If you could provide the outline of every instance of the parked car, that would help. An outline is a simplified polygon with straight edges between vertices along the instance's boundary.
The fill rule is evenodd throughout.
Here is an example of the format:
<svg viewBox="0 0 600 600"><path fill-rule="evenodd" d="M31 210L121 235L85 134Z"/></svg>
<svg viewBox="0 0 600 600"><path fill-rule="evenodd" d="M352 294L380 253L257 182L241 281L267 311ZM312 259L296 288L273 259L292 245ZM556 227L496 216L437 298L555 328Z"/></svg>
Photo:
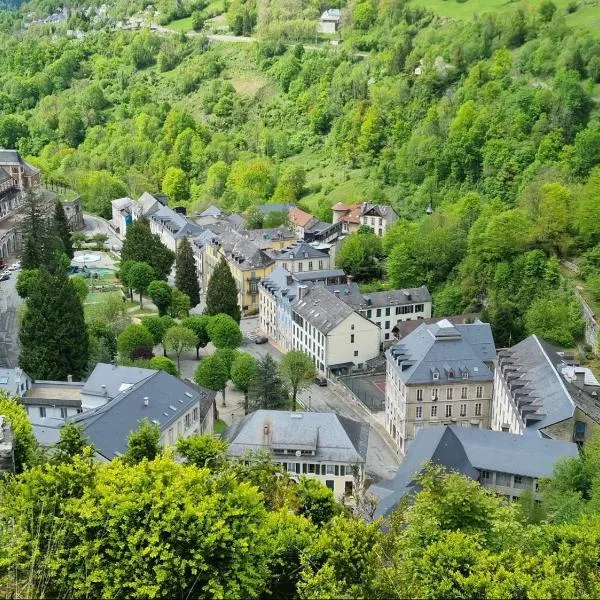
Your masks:
<svg viewBox="0 0 600 600"><path fill-rule="evenodd" d="M8 267L9 271L15 271L19 269L20 269L21 266L19 262L13 264Z"/></svg>
<svg viewBox="0 0 600 600"><path fill-rule="evenodd" d="M2 281L6 281L10 279L10 273L6 272L1 274L0 275L0 282Z"/></svg>
<svg viewBox="0 0 600 600"><path fill-rule="evenodd" d="M264 344L268 342L268 338L267 337L258 335L254 340L254 343L257 344Z"/></svg>
<svg viewBox="0 0 600 600"><path fill-rule="evenodd" d="M323 387L328 385L327 380L325 377L321 376L317 376L315 379L315 382L318 386Z"/></svg>

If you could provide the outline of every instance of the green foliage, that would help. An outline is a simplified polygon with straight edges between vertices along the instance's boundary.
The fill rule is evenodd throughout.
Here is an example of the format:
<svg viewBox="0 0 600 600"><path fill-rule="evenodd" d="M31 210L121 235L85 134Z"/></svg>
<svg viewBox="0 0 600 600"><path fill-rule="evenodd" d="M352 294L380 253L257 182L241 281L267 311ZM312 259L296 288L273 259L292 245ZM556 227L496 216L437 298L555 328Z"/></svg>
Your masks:
<svg viewBox="0 0 600 600"><path fill-rule="evenodd" d="M256 370L256 375L251 384L248 397L249 405L252 410L261 409L289 409L290 400L286 389L279 372L278 365L270 354L265 354L257 361Z"/></svg>
<svg viewBox="0 0 600 600"><path fill-rule="evenodd" d="M140 307L143 307L143 294L146 293L148 287L155 277L154 269L148 264L144 262L132 262L127 270L126 281L130 288L139 294Z"/></svg>
<svg viewBox="0 0 600 600"><path fill-rule="evenodd" d="M536 333L546 340L564 347L572 347L577 339L583 335L584 323L580 307L575 298L569 295L564 294L560 295L542 297L534 301L525 315L525 325L528 333Z"/></svg>
<svg viewBox="0 0 600 600"><path fill-rule="evenodd" d="M0 391L0 413L11 426L14 442L14 461L15 471L18 473L22 472L25 468L34 466L38 459L38 445L25 407L19 403L18 398L12 397L3 391Z"/></svg>
<svg viewBox="0 0 600 600"><path fill-rule="evenodd" d="M211 316L206 326L206 330L211 341L216 348L236 348L241 344L243 337L241 330L237 322L228 314L219 314Z"/></svg>
<svg viewBox="0 0 600 600"><path fill-rule="evenodd" d="M228 367L219 356L214 354L203 359L196 369L194 376L194 381L199 385L214 391L221 391L222 395L223 406L225 406L225 389L229 376L229 371Z"/></svg>
<svg viewBox="0 0 600 600"><path fill-rule="evenodd" d="M153 337L149 330L142 325L131 324L127 326L119 335L117 339L117 348L121 358L134 360L138 358L150 358L152 355L152 350L154 343Z"/></svg>
<svg viewBox="0 0 600 600"><path fill-rule="evenodd" d="M18 295L22 298L27 298L30 292L37 284L40 277L40 273L39 269L21 269L18 276L16 284L16 288Z"/></svg>
<svg viewBox="0 0 600 600"><path fill-rule="evenodd" d="M152 369L161 370L175 377L179 377L179 371L177 366L175 362L167 357L161 356L153 356L148 362L148 367Z"/></svg>
<svg viewBox="0 0 600 600"><path fill-rule="evenodd" d="M171 317L180 319L184 319L189 316L190 304L190 299L188 295L184 293L177 289L172 289L172 298L171 302L170 313Z"/></svg>
<svg viewBox="0 0 600 600"><path fill-rule="evenodd" d="M234 385L239 389L247 393L257 374L257 370L256 359L249 354L244 352L238 352L231 366L231 379Z"/></svg>
<svg viewBox="0 0 600 600"><path fill-rule="evenodd" d="M199 349L205 347L210 340L207 330L207 326L210 318L206 315L200 316L191 316L184 319L181 323L182 327L186 327L195 333L197 339L196 350L196 357L198 361L200 358Z"/></svg>
<svg viewBox="0 0 600 600"><path fill-rule="evenodd" d="M382 259L382 248L380 238L371 233L353 234L344 239L336 256L336 265L344 270L358 281L367 281L379 278L382 272L381 257Z"/></svg>
<svg viewBox="0 0 600 600"><path fill-rule="evenodd" d="M83 303L87 297L89 293L89 287L87 282L85 278L81 276L75 276L70 278L70 282L72 286L75 290L79 300Z"/></svg>
<svg viewBox="0 0 600 600"><path fill-rule="evenodd" d="M175 167L169 167L166 172L162 182L162 191L169 196L173 203L177 204L188 199L189 192L188 189L188 183L186 175L182 169Z"/></svg>
<svg viewBox="0 0 600 600"><path fill-rule="evenodd" d="M190 329L181 325L175 325L167 330L163 337L163 345L166 351L176 353L177 370L180 370L180 363L181 355L185 352L195 348L198 340L195 333Z"/></svg>
<svg viewBox="0 0 600 600"><path fill-rule="evenodd" d="M52 275L45 269L41 269L38 281L30 287L26 303L27 309L20 327L19 337L21 345L19 364L32 378L47 380L66 380L69 374L76 380L83 378L87 371L89 352L89 344L88 335L84 320L83 307L75 289L64 271L58 270Z"/></svg>
<svg viewBox="0 0 600 600"><path fill-rule="evenodd" d="M162 344L165 332L170 328L176 325L176 322L169 316L166 315L161 317L155 316L142 317L141 324L148 329L152 336L154 345Z"/></svg>
<svg viewBox="0 0 600 600"><path fill-rule="evenodd" d="M292 409L296 410L296 400L298 391L311 385L314 381L316 373L314 363L308 355L301 351L291 351L284 355L279 364L279 372L284 382L292 393Z"/></svg>
<svg viewBox="0 0 600 600"><path fill-rule="evenodd" d="M82 426L72 423L66 423L61 429L59 439L55 446L55 450L53 455L53 459L59 462L71 461L77 456L84 457L86 449L90 447L89 442L86 437Z"/></svg>
<svg viewBox="0 0 600 600"><path fill-rule="evenodd" d="M177 452L186 462L194 465L199 468L207 467L216 470L220 468L225 464L226 460L227 443L208 435L193 435L186 438L179 438L177 445Z"/></svg>
<svg viewBox="0 0 600 600"><path fill-rule="evenodd" d="M149 224L147 220L141 219L135 221L128 227L121 253L121 261L123 266L127 261L143 262L152 267L155 275L157 279L166 279L170 271L175 258L174 254L162 244L158 235L151 233Z"/></svg>
<svg viewBox="0 0 600 600"><path fill-rule="evenodd" d="M194 257L190 243L187 238L183 238L179 243L176 258L176 267L175 282L176 288L187 295L190 300L190 307L195 307L200 301L200 296L198 276Z"/></svg>
<svg viewBox="0 0 600 600"><path fill-rule="evenodd" d="M70 259L72 259L74 255L71 237L72 233L62 204L58 199L55 204L53 219L53 226L57 235L61 241L65 252Z"/></svg>
<svg viewBox="0 0 600 600"><path fill-rule="evenodd" d="M159 441L160 439L160 429L155 423L151 423L147 418L142 420L137 430L129 434L127 442L127 449L122 459L128 464L133 465L137 464L145 460L152 461L161 455L162 451Z"/></svg>
<svg viewBox="0 0 600 600"><path fill-rule="evenodd" d="M214 270L208 283L206 298L206 314L213 316L220 314L226 314L232 317L235 321L239 323L241 317L241 313L238 301L238 290L228 265L223 257Z"/></svg>
<svg viewBox="0 0 600 600"><path fill-rule="evenodd" d="M158 309L160 317L165 316L172 302L172 290L166 281L155 280L150 282L147 287L147 294ZM131 273L130 271L129 277L131 277Z"/></svg>
<svg viewBox="0 0 600 600"><path fill-rule="evenodd" d="M299 513L308 517L314 523L320 526L330 521L336 514L340 512L340 507L336 502L332 491L317 480L304 477L302 477L297 488L297 493L299 501Z"/></svg>

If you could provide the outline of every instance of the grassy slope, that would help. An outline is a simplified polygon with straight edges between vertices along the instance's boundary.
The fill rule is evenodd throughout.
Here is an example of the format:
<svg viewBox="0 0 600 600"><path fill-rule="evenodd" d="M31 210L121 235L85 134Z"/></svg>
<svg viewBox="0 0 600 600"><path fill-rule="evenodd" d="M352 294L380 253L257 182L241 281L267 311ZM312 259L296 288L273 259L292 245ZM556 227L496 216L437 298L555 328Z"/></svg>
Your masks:
<svg viewBox="0 0 600 600"><path fill-rule="evenodd" d="M516 6L536 7L544 0L525 0L521 2L506 0L467 0L461 3L454 0L412 0L413 4L425 7L442 16L457 19L470 19L474 16L488 12L504 12ZM600 3L595 0L585 0L580 2L576 12L566 15L567 24L577 28L586 29L600 35ZM564 13L571 0L553 0L560 11Z"/></svg>

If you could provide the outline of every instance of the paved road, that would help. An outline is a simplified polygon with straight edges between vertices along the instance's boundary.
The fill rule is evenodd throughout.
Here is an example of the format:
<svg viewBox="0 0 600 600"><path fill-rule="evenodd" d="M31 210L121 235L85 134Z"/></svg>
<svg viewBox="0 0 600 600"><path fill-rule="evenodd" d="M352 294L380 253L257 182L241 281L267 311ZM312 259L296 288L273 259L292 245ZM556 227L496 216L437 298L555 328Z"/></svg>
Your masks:
<svg viewBox="0 0 600 600"><path fill-rule="evenodd" d="M13 368L18 366L19 345L18 338L17 313L19 307L22 302L16 291L16 283L18 272L11 273L11 278L7 281L0 282L0 367Z"/></svg>
<svg viewBox="0 0 600 600"><path fill-rule="evenodd" d="M84 213L84 231L87 236L92 236L99 233L107 234L108 238L108 244L111 249L116 249L120 250L122 246L122 240L118 234L113 230L105 219L88 213Z"/></svg>
<svg viewBox="0 0 600 600"><path fill-rule="evenodd" d="M306 408L316 412L333 412L352 419L369 423L371 425L367 459L367 473L376 480L392 478L398 467L399 459L374 426L374 419L367 410L356 402L351 402L338 394L330 386L324 387L313 385L299 393L299 399ZM250 353L258 358L267 353L271 354L276 360L281 360L282 354L270 344L256 345L246 339L241 349ZM245 335L258 327L258 318L251 318L241 320L241 329Z"/></svg>

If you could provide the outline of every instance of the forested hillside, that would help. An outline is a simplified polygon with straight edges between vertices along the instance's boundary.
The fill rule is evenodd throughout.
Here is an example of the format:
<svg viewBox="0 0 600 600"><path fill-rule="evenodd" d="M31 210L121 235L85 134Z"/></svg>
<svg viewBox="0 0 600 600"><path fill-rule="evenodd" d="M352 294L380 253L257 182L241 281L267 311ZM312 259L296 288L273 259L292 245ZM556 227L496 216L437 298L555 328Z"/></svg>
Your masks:
<svg viewBox="0 0 600 600"><path fill-rule="evenodd" d="M149 189L165 191L174 202L197 208L214 201L229 210L245 211L257 203L295 201L325 220L330 217L330 206L338 200L390 202L403 218L382 242L387 286L428 285L433 290L437 315L485 308L501 345L535 331L560 344L573 345L583 330L578 307L560 275L559 258L585 256L586 276L595 278L600 261L594 249L600 238L599 202L600 125L596 106L600 76L600 43L593 34L567 27L565 10L548 2L453 22L406 2L356 2L344 8L341 47L305 41L308 22L321 12L315 4L230 3L225 17L232 32L256 35L256 44L209 43L207 37L89 30L83 40L35 35L18 30L19 22L7 17L0 45L0 146L19 148L43 168L45 175L80 190L88 209L107 216L112 198Z"/></svg>

